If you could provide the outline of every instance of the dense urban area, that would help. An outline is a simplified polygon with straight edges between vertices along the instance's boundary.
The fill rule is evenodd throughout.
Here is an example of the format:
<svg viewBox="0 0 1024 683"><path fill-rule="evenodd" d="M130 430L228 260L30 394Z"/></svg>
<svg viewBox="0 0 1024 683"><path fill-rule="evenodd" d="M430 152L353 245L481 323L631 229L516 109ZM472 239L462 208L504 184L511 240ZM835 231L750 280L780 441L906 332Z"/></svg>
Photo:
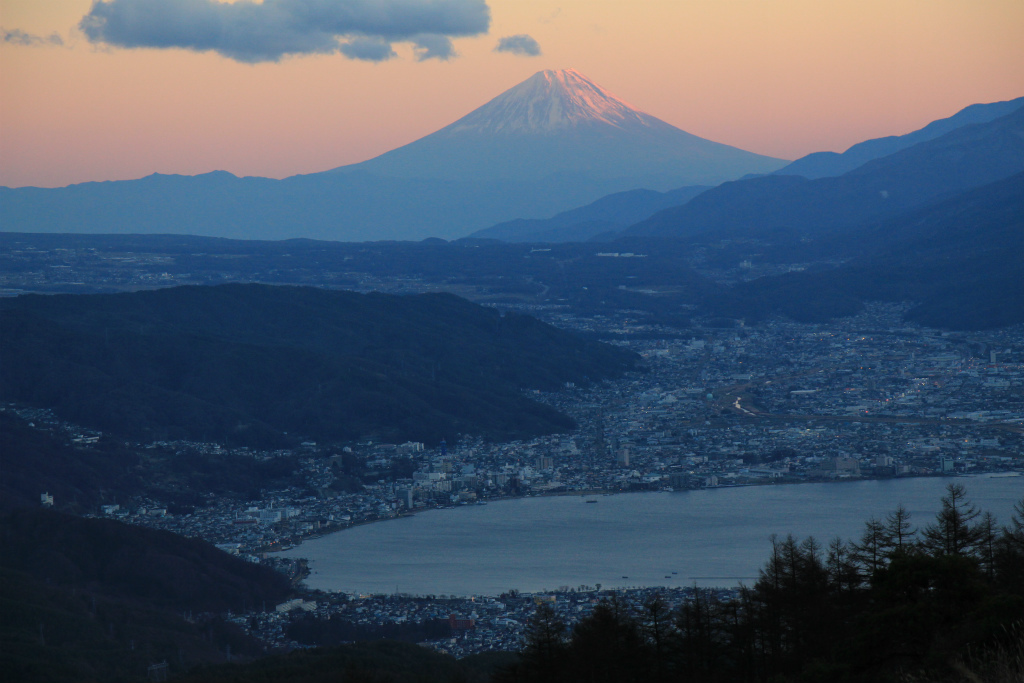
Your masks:
<svg viewBox="0 0 1024 683"><path fill-rule="evenodd" d="M93 514L207 540L228 552L276 567L298 583L308 571L303 561L280 557L275 551L293 547L305 538L431 508L478 504L509 497L789 484L840 479L951 475L1024 469L1024 331L1015 328L986 332L944 332L902 323L900 306L878 304L859 315L826 326L777 321L757 326L693 327L682 334L645 324L626 311L614 316L582 316L558 306L517 306L559 326L602 335L641 354L646 370L615 381L533 396L575 417L576 431L518 442L492 443L457 434L433 448L419 442L328 445L306 441L295 451L232 450L233 455L262 460L297 457L302 482L282 490L266 490L250 501L209 494L203 503L187 510L169 508L167 501L138 498L109 503ZM553 587L549 593L493 596L424 596L307 592L300 598L230 618L271 646L297 646L312 623L345 622L349 637L404 636L458 656L482 651L515 649L536 604L551 603L560 617L571 625L610 593L599 586ZM59 421L51 412L7 405L36 428L60 433L81 448L91 448L101 434ZM212 443L158 442L128 446L179 454L224 453L224 447ZM639 605L656 592L673 605L697 588L646 588L620 592L620 599ZM53 498L44 492L41 503L52 506Z"/></svg>

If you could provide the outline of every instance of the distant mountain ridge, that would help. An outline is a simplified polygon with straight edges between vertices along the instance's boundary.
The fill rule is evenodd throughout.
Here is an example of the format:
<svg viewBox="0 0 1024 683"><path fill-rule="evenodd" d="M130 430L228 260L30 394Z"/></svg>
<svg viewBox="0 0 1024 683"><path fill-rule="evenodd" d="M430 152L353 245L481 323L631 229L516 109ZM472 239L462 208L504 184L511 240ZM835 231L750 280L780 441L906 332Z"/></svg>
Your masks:
<svg viewBox="0 0 1024 683"><path fill-rule="evenodd" d="M680 188L661 194L646 189L609 195L587 205L563 212L549 219L518 219L501 223L473 233L471 237L497 239L512 242L553 242L584 241L600 236L607 238L612 232L642 221L657 212L684 204L701 192L690 192L691 188ZM934 139L961 127L977 123L986 123L1011 113L1024 106L1024 96L1010 101L970 105L951 117L934 121L919 130L903 135L875 139L856 144L844 153L818 152L799 159L776 171L771 175L795 175L810 179L841 176L870 161L890 155L919 143ZM791 188L793 183L773 185L766 181L763 194L770 194L774 188ZM751 174L740 180L756 179L764 174Z"/></svg>
<svg viewBox="0 0 1024 683"><path fill-rule="evenodd" d="M294 176L280 181L263 178L238 178L224 171L188 177L155 174L139 180L81 184L60 188L0 188L0 223L4 230L32 232L150 233L190 234L247 239L284 239L302 237L339 241L416 240L428 237L457 238L509 219L549 216L594 201L607 194L640 188L667 190L693 184L714 184L750 173L769 173L786 162L699 138L634 109L573 70L541 72L437 132L375 158L320 173Z"/></svg>
<svg viewBox="0 0 1024 683"><path fill-rule="evenodd" d="M471 238L496 239L511 242L582 242L607 233L612 233L642 220L663 209L681 205L710 188L706 186L689 186L665 192L641 189L611 194L585 206L560 213L549 219L519 219L502 223L471 234Z"/></svg>
<svg viewBox="0 0 1024 683"><path fill-rule="evenodd" d="M969 105L951 117L933 121L921 129L899 136L890 136L868 140L854 145L843 153L827 152L817 152L800 158L773 173L777 175L799 175L809 179L840 176L870 161L889 155L919 143L934 139L963 126L978 123L985 123L1009 114L1024 106L1024 96L1008 101Z"/></svg>
<svg viewBox="0 0 1024 683"><path fill-rule="evenodd" d="M686 204L662 211L622 232L621 236L654 235L689 238L700 234L721 236L756 235L759 231L783 227L800 231L819 232L865 226L918 206L1005 178L1024 170L1024 107L987 123L963 126L941 136L867 163L841 176L809 180L800 176L777 175L727 183L701 194Z"/></svg>

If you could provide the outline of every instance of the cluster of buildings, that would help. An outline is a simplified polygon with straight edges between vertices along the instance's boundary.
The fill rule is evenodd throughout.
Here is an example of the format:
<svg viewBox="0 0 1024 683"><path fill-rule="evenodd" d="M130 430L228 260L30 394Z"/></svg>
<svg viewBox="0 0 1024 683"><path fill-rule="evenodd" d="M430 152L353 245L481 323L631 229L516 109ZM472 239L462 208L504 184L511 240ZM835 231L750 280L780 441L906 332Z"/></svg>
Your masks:
<svg viewBox="0 0 1024 683"><path fill-rule="evenodd" d="M681 588L640 588L625 590L601 590L600 586L581 586L542 593L509 592L498 596L442 596L366 595L340 592L316 593L311 600L295 599L256 614L232 616L231 620L272 647L298 648L309 646L296 640L293 624L311 619L327 622L334 620L345 621L351 632L367 639L384 632L393 637L414 640L427 647L459 657L490 651L514 651L520 648L527 628L538 606L546 604L569 629L587 616L601 600L615 600L636 616L642 615L644 605L657 596L667 610L674 610L698 590L724 600L735 596L735 589Z"/></svg>

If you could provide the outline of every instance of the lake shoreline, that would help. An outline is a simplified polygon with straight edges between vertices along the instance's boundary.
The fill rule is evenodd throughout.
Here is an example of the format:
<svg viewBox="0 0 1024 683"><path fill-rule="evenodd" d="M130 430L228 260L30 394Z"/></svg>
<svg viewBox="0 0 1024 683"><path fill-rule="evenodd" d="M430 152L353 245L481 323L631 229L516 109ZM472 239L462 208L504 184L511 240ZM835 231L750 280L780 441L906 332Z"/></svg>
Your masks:
<svg viewBox="0 0 1024 683"><path fill-rule="evenodd" d="M369 530L369 522L342 529L351 532L325 540L333 531L286 551L286 557L306 558L313 573L306 583L308 589L366 593L497 595L514 587L528 593L558 586L601 583L609 588L707 586L730 587L739 576L753 582L770 549L770 536L858 539L869 517L882 517L903 502L914 512L915 523L920 529L933 520L947 481L963 480L974 503L1005 521L1024 492L1018 472L955 476L848 480L849 487L734 486L690 491L696 496L625 496L604 492L562 492L490 500L495 503L518 503L513 508L469 505L437 510L438 517L406 513L409 524L385 525ZM597 495L601 505L581 505L574 500Z"/></svg>
<svg viewBox="0 0 1024 683"><path fill-rule="evenodd" d="M998 477L1009 477L1024 476L1019 470L973 474L922 474L910 476L870 477L847 478L830 480L771 481L767 480L762 483L747 483L736 485L705 487L690 489L655 489L628 491L612 491L604 489L573 491L548 492L516 496L501 496L471 503L461 503L448 506L426 506L403 511L392 517L361 520L342 527L332 528L325 531L318 530L302 536L290 549L299 547L306 541L325 537L359 527L414 517L419 514L438 510L466 508L475 506L508 501L537 498L562 497L611 496L633 494L646 494L670 492L679 493L698 491L720 491L750 488L823 484L832 484L839 485L870 481L882 481L924 479L953 479L989 476ZM285 548L262 551L270 554L285 552Z"/></svg>

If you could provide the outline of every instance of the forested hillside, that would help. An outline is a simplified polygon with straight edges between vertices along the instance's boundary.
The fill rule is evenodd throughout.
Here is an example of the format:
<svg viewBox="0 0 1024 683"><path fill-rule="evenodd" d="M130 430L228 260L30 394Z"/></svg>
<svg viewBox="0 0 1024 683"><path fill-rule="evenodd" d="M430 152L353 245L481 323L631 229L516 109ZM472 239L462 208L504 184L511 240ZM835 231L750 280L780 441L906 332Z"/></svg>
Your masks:
<svg viewBox="0 0 1024 683"><path fill-rule="evenodd" d="M252 445L285 444L299 437L320 440L378 439L435 442L463 433L506 439L571 429L572 419L523 395L525 389L555 390L566 382L584 383L618 375L637 364L635 354L556 329L529 316L494 311L448 294L403 296L240 284L211 287L184 287L117 295L25 296L0 302L0 351L6 359L0 371L0 396L5 400L49 408L67 420L143 440L190 439Z"/></svg>
<svg viewBox="0 0 1024 683"><path fill-rule="evenodd" d="M275 605L292 590L282 574L229 555L204 542L107 520L81 518L32 508L0 516L0 652L0 668L6 681L144 681L149 665L166 660L171 672L180 672L201 663L223 661L227 652L243 658L261 655L262 646L218 614Z"/></svg>

